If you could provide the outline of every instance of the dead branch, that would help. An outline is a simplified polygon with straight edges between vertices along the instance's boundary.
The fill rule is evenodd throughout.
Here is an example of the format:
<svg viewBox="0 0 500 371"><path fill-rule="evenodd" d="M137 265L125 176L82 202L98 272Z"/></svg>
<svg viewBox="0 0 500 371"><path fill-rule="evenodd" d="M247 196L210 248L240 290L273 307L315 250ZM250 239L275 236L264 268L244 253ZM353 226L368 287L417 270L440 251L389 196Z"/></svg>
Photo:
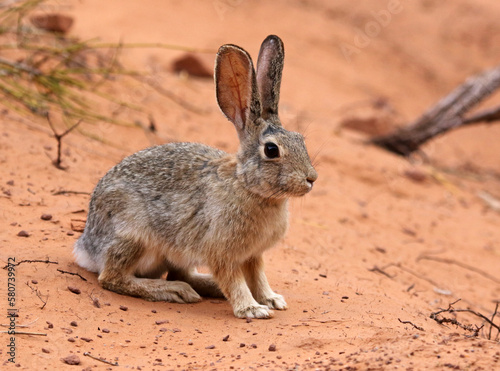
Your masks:
<svg viewBox="0 0 500 371"><path fill-rule="evenodd" d="M482 111L468 118L464 118L465 114L500 87L500 65L493 69L485 71L468 79L426 112L418 119L409 125L389 134L373 138L371 143L400 155L407 156L419 149L425 142L448 131L461 126L486 122L500 121L500 107Z"/></svg>
<svg viewBox="0 0 500 371"><path fill-rule="evenodd" d="M464 120L464 124L470 124L484 122L486 123L495 121L500 120L500 106L492 109L487 109L479 112Z"/></svg>

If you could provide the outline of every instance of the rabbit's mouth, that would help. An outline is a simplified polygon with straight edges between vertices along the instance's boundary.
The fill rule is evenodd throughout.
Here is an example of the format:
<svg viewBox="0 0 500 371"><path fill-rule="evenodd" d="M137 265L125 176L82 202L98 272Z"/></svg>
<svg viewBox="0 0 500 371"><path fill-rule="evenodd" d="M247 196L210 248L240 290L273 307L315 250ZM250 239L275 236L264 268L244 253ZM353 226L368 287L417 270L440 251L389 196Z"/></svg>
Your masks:
<svg viewBox="0 0 500 371"><path fill-rule="evenodd" d="M312 189L314 184L314 180L307 179L306 182L306 183L308 187L308 191L306 193L310 192Z"/></svg>

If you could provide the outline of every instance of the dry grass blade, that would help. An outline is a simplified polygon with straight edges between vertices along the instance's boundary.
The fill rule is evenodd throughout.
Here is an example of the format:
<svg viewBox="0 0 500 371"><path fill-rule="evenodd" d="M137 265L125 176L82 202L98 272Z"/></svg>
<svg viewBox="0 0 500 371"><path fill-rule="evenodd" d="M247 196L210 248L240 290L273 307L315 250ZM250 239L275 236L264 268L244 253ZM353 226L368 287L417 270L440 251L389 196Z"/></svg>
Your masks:
<svg viewBox="0 0 500 371"><path fill-rule="evenodd" d="M119 78L140 82L188 110L197 113L205 112L183 100L175 94L145 78L141 73L123 68L119 61L120 52L124 48L160 48L202 53L215 53L215 50L191 48L182 46L158 43L142 43L124 44L100 43L93 40L82 41L38 29L29 21L32 12L38 10L47 0L19 0L0 5L0 49L2 53L0 60L0 104L21 114L44 118L50 113L63 117L59 120L66 123L82 120L88 124L103 122L130 127L141 127L129 115L124 119L118 119L112 114L99 113L99 107L110 104L144 115L146 122L151 115L139 105L129 101L118 99L106 91ZM87 136L95 138L91 133L78 129ZM56 162L60 168L60 155ZM52 130L57 139L57 134L51 125Z"/></svg>

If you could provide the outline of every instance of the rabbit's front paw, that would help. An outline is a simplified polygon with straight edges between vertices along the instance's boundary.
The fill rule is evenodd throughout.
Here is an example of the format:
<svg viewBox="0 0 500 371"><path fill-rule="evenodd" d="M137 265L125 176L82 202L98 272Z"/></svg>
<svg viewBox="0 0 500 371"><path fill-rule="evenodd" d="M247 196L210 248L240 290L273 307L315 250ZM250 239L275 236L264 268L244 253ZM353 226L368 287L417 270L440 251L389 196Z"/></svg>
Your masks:
<svg viewBox="0 0 500 371"><path fill-rule="evenodd" d="M286 310L287 308L287 304L283 296L275 293L271 296L263 299L264 300L259 301L260 303L266 305L269 309Z"/></svg>
<svg viewBox="0 0 500 371"><path fill-rule="evenodd" d="M239 318L256 318L265 319L273 317L273 313L267 306L263 305L256 304L233 310L235 315L235 316Z"/></svg>

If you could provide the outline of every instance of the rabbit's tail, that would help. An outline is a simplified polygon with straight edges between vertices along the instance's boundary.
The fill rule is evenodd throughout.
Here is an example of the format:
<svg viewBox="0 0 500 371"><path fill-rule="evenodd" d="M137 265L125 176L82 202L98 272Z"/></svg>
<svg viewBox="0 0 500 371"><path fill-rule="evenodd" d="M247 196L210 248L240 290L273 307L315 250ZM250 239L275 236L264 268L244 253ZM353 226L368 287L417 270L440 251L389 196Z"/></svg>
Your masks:
<svg viewBox="0 0 500 371"><path fill-rule="evenodd" d="M102 269L96 261L97 259L91 255L85 247L84 240L81 236L76 242L73 250L73 254L78 265L92 272L100 272Z"/></svg>

